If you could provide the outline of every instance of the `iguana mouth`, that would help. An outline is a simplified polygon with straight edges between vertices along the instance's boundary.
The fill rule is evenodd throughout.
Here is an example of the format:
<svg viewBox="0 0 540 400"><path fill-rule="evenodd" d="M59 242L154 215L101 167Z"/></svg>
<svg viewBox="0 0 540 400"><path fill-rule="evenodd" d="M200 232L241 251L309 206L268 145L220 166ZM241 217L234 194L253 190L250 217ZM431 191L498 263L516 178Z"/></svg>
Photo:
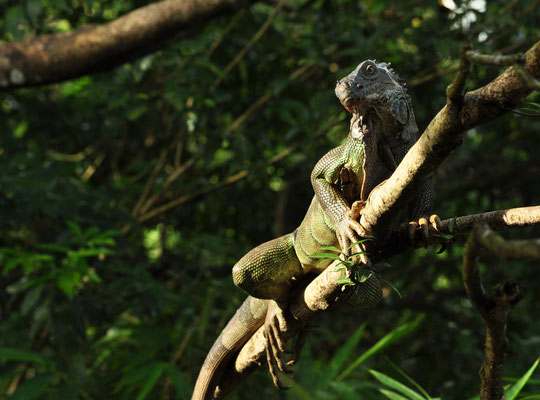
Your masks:
<svg viewBox="0 0 540 400"><path fill-rule="evenodd" d="M354 115L360 115L365 114L366 110L366 107L360 102L358 102L358 99L353 97L347 97L341 102L345 109L350 113Z"/></svg>

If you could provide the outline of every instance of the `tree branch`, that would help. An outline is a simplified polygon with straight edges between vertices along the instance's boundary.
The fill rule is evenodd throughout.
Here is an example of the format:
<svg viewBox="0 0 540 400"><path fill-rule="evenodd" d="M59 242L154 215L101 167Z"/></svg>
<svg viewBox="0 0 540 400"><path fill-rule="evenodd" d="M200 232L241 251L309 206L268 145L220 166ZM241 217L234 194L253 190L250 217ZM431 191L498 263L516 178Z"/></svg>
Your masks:
<svg viewBox="0 0 540 400"><path fill-rule="evenodd" d="M39 85L58 82L88 74L111 69L123 63L152 52L164 46L168 41L190 35L202 26L204 22L252 3L252 0L163 0L135 10L111 22L97 26L85 26L71 32L45 35L16 42L0 44L0 87L4 89Z"/></svg>
<svg viewBox="0 0 540 400"><path fill-rule="evenodd" d="M493 296L486 295L478 269L477 262L480 244L484 246L501 257L506 258L533 258L540 259L540 240L523 240L507 241L490 229L487 225L476 223L473 228L466 245L463 261L464 281L467 294L473 306L483 318L486 324L485 358L480 371L481 383L481 400L502 399L504 391L501 380L504 357L507 347L505 334L507 317L510 310L522 297L516 282L511 280L495 286Z"/></svg>

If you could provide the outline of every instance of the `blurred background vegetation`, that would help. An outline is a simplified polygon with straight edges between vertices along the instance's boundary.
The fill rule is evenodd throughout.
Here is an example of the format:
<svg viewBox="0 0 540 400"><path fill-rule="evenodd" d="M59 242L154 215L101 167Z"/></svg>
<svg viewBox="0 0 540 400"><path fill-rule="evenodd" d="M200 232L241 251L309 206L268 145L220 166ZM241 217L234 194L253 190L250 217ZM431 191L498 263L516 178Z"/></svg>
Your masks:
<svg viewBox="0 0 540 400"><path fill-rule="evenodd" d="M347 135L349 118L334 96L334 83L366 58L389 62L407 82L421 131L445 102L444 92L456 69L460 46L468 42L484 53L525 51L540 38L538 0L366 1L292 0L285 2L266 1L209 22L194 35L113 70L59 84L0 92L0 399L188 399L206 352L245 295L231 283L231 266L253 246L294 229L299 224L313 194L308 175L318 159ZM478 370L482 362L484 327L464 294L461 272L462 247L456 246L439 255L434 247L393 258L387 277L401 291L403 300L389 290L379 307L350 314L330 314L320 319L304 350L295 378L295 390L278 392L264 367L229 397L235 399L310 399L383 398L371 368L403 381L393 362L434 396L461 400L479 393ZM467 132L464 143L435 174L436 211L443 218L540 203L540 119L509 112L505 116ZM9 41L106 22L146 4L140 0L0 0L0 40ZM522 376L540 354L540 300L538 262L501 261L486 253L480 263L488 283L515 277L526 296L510 315L508 330L510 349L503 373L510 378ZM410 332L335 381L324 380L333 364L336 376L387 333L405 325ZM467 85L471 90L492 80L501 69L475 66ZM503 232L506 238L540 238L539 227ZM538 95L531 95L519 110L537 115ZM539 393L540 388L531 384L526 391Z"/></svg>

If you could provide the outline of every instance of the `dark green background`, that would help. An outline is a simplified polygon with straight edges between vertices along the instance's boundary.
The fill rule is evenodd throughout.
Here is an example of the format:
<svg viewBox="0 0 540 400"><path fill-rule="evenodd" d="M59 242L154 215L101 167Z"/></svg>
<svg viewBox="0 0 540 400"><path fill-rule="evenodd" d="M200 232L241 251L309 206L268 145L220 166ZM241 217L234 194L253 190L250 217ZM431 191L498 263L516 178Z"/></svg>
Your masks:
<svg viewBox="0 0 540 400"><path fill-rule="evenodd" d="M0 100L0 399L183 399L189 396L207 350L245 295L232 284L230 271L235 262L253 246L294 229L300 222L313 194L308 175L318 159L347 135L348 116L334 96L334 83L366 58L389 62L408 84L421 131L445 102L445 89L452 78L461 45L469 43L484 53L525 51L540 38L538 1L457 1L452 11L432 1L289 1L280 11L271 26L228 74L224 69L261 27L276 5L271 1L259 3L243 12L214 19L192 36L114 70L40 88L3 91ZM350 354L351 361L391 330L423 314L419 327L383 352L432 395L462 400L478 393L484 326L464 295L461 271L462 247L454 247L437 256L437 248L422 249L390 260L392 267L386 276L403 294L403 300L391 292L377 308L348 314L330 314L319 320L300 360L296 389L283 394L272 386L267 370L258 371L230 399L302 399L347 399L351 390L356 398L383 399L367 369L374 368L405 382L379 353L338 384L318 385L333 356L362 322L368 323L361 342ZM510 113L466 133L463 144L435 173L436 211L443 218L540 203L540 124L538 118ZM0 39L6 41L77 28L86 23L104 23L147 3L128 0L0 1ZM508 330L510 349L503 375L519 378L540 354L538 262L499 260L485 253L479 261L488 286L510 277L518 280L525 297L510 315ZM188 195L186 201L140 223L131 214L155 170L149 194L158 193L170 174L186 165L185 169L150 209ZM471 90L487 83L503 70L491 67L474 67L466 86ZM538 227L504 232L506 238L540 238ZM538 97L532 94L519 109L538 116ZM227 185L228 177L244 177ZM540 391L532 384L527 391Z"/></svg>

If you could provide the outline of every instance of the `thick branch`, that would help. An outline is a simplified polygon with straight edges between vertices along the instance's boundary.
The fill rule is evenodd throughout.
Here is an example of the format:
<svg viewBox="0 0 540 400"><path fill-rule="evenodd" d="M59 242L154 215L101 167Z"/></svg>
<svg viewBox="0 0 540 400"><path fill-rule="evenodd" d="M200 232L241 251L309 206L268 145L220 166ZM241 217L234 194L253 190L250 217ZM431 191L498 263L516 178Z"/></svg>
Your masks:
<svg viewBox="0 0 540 400"><path fill-rule="evenodd" d="M438 113L389 179L370 194L367 205L362 211L361 224L376 236L382 236L389 223L412 198L427 178L462 141L462 134L468 129L498 116L520 104L533 89L515 72L514 67L510 67L492 82L481 88L466 94L460 100L455 86L449 89L449 97L447 105ZM540 42L538 42L526 53L524 68L530 76L536 79L540 77ZM453 83L459 88L464 82L463 76L466 72L466 62Z"/></svg>
<svg viewBox="0 0 540 400"><path fill-rule="evenodd" d="M487 224L492 230L501 230L506 228L530 226L540 224L540 205L534 206L500 210L458 217L455 220L452 218L441 221L441 226L439 232L432 231L429 237L429 245L436 244L446 243L447 239L443 235L454 235L452 242L464 243L466 238L464 234L469 233L476 223ZM394 232L392 238L384 243L382 247L378 249L380 256L377 258L389 258L395 255L411 250L408 227L407 225L402 225L398 231ZM421 232L419 230L415 239L415 245L417 249L426 245L421 236ZM452 231L448 228L453 224Z"/></svg>
<svg viewBox="0 0 540 400"><path fill-rule="evenodd" d="M97 26L86 26L70 32L46 35L17 42L0 44L0 88L11 88L38 85L62 81L84 75L113 68L121 64L163 47L169 40L190 34L202 26L204 22L250 3L248 0L164 0L135 10L111 22Z"/></svg>

